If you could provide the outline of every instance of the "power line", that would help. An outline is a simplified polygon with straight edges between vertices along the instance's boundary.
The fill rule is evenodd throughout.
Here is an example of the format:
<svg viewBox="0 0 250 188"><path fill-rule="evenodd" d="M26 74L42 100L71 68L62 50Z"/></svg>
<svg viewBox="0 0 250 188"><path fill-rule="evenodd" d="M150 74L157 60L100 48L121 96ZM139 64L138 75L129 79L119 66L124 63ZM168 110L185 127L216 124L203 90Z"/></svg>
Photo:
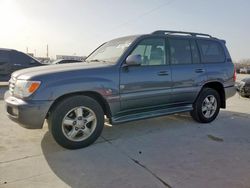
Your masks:
<svg viewBox="0 0 250 188"><path fill-rule="evenodd" d="M131 19L130 20L123 22L125 23L119 24L118 26L112 27L114 28L109 30L112 31L113 31L121 28L127 25L131 24L131 22L135 22L139 20L138 19L146 16L153 13L154 12L168 5L172 4L175 0L170 0L168 1L164 2L166 3L160 4L160 5L149 10L137 16L135 17L137 18Z"/></svg>

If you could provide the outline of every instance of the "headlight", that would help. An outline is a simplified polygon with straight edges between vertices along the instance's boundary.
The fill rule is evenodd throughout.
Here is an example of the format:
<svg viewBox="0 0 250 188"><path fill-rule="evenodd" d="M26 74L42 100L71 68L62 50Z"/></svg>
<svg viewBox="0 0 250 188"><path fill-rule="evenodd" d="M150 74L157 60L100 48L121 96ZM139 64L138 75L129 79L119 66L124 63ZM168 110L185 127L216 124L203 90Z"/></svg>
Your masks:
<svg viewBox="0 0 250 188"><path fill-rule="evenodd" d="M21 97L19 98L27 97L34 93L39 87L41 83L40 81L34 81L20 80L16 80L15 85L13 92L14 96Z"/></svg>

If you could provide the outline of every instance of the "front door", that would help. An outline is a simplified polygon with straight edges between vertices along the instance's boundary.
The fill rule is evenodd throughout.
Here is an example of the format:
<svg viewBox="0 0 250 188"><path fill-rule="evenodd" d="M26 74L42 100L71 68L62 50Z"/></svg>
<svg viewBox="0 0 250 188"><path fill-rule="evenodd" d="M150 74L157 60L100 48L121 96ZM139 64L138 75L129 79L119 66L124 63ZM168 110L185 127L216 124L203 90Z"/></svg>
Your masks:
<svg viewBox="0 0 250 188"><path fill-rule="evenodd" d="M165 105L169 103L171 99L171 72L170 67L167 60L165 38L152 37L154 38L147 38L141 40L130 54L131 55L140 55L142 59L142 64L138 66L121 67L120 76L120 87L121 111L132 110L140 108L148 108L159 105Z"/></svg>

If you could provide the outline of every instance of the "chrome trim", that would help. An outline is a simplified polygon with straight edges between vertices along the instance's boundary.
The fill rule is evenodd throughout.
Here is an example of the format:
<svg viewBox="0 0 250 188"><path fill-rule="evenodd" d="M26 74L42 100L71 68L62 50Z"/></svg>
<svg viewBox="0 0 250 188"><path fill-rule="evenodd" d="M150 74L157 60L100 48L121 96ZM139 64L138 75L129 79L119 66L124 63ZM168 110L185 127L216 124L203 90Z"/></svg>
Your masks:
<svg viewBox="0 0 250 188"><path fill-rule="evenodd" d="M11 79L9 81L9 91L12 96L13 96L15 87L15 84L17 79L13 77L11 77Z"/></svg>

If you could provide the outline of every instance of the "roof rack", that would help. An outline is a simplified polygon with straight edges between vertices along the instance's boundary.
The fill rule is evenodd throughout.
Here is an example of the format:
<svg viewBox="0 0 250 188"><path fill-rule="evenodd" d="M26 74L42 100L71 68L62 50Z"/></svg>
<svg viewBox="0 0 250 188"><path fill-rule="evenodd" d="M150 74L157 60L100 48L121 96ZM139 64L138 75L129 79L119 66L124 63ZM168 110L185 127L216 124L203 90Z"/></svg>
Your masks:
<svg viewBox="0 0 250 188"><path fill-rule="evenodd" d="M214 38L210 35L208 34L198 33L190 32L176 31L162 30L159 30L155 31L151 34L160 35L165 35L178 34L182 34L189 35L194 37L203 36L211 38Z"/></svg>

